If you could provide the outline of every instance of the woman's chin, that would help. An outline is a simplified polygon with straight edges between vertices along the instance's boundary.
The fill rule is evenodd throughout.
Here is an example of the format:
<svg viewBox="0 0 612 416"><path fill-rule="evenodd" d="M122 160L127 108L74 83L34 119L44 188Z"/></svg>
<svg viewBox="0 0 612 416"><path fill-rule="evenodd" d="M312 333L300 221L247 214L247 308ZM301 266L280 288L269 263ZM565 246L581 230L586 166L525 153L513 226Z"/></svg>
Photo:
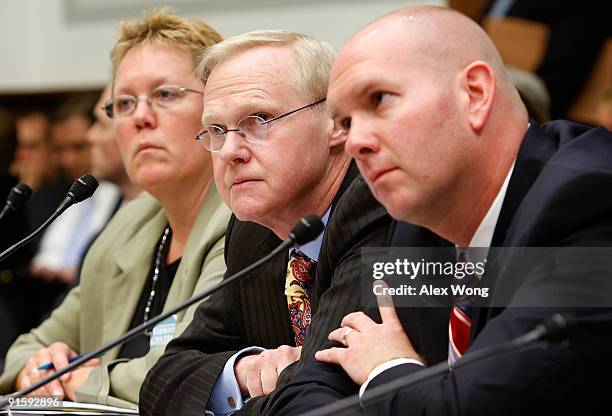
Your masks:
<svg viewBox="0 0 612 416"><path fill-rule="evenodd" d="M143 169L136 173L132 181L138 186L146 191L171 185L175 181L172 175L167 172L156 170L147 170Z"/></svg>

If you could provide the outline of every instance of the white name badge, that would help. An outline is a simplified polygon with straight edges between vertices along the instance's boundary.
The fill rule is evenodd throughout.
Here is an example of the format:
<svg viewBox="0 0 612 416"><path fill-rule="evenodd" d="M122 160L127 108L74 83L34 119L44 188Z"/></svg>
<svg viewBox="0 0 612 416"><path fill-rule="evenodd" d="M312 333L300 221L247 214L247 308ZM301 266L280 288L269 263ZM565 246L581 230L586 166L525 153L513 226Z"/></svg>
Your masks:
<svg viewBox="0 0 612 416"><path fill-rule="evenodd" d="M164 346L173 339L175 334L177 319L176 315L174 315L162 321L153 328L150 339L150 349L153 349L155 347Z"/></svg>

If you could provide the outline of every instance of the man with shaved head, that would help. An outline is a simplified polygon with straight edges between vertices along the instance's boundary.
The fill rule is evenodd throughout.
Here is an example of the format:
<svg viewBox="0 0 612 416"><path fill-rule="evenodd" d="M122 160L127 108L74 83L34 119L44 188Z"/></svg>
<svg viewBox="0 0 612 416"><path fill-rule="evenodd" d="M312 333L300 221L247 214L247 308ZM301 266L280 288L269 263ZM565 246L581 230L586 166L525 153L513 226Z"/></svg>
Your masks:
<svg viewBox="0 0 612 416"><path fill-rule="evenodd" d="M448 8L416 7L398 11L377 20L353 36L340 53L332 69L327 101L336 125L347 130L346 152L356 159L359 169L376 197L394 217L426 228L457 246L456 271L470 262L482 261L485 269L470 276L472 288L491 290L488 296L455 296L449 320L449 363L453 370L410 388L397 388L390 394L372 401L375 388L406 375L419 375L425 364L402 327L395 309L388 307L389 296L379 295L381 324L360 311L345 316L340 327L329 334L331 344L306 365L300 377L281 390L269 414L286 414L336 400L350 390L351 379L360 389L360 401L366 414L386 415L603 414L612 366L609 354L612 337L612 296L609 259L612 236L612 133L561 120L542 125L529 121L523 104L505 72L500 57L486 34L470 19ZM577 324L564 341L469 364L470 356L484 348L507 343L533 329L555 313L563 313ZM342 379L339 364L350 378Z"/></svg>

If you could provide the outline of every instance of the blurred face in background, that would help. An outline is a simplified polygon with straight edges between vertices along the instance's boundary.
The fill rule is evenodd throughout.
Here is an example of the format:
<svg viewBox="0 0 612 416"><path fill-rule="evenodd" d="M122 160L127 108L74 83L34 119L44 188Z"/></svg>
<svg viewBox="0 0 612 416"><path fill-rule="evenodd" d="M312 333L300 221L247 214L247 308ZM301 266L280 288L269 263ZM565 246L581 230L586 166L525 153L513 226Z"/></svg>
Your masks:
<svg viewBox="0 0 612 416"><path fill-rule="evenodd" d="M159 198L203 189L210 179L212 170L209 152L194 140L199 130L202 111L202 94L194 92L186 92L180 95L163 94L157 97L155 102L146 100L160 87L171 85L202 91L204 86L194 75L194 63L190 53L177 47L152 44L141 44L129 50L119 64L115 76L113 97L116 105L122 95L138 97L138 103L132 113L122 115L115 111L113 121L117 140L129 178L133 183Z"/></svg>
<svg viewBox="0 0 612 416"><path fill-rule="evenodd" d="M53 149L57 155L60 167L67 176L69 180L73 181L85 173L89 171L91 165L90 160L90 146L85 137L90 124L89 120L84 115L76 114L69 118L55 123L51 127L51 144Z"/></svg>
<svg viewBox="0 0 612 416"><path fill-rule="evenodd" d="M17 144L14 161L11 167L11 172L35 190L39 187L44 180L54 176L57 169L57 161L54 153L50 151L47 135L48 121L46 117L41 113L33 113L18 118L16 122Z"/></svg>
<svg viewBox="0 0 612 416"><path fill-rule="evenodd" d="M91 173L99 179L107 180L114 183L119 184L123 183L127 180L127 176L115 137L112 120L110 119L102 108L103 104L111 97L111 87L110 85L105 88L93 111L94 121L86 133L86 139L90 145L91 163Z"/></svg>

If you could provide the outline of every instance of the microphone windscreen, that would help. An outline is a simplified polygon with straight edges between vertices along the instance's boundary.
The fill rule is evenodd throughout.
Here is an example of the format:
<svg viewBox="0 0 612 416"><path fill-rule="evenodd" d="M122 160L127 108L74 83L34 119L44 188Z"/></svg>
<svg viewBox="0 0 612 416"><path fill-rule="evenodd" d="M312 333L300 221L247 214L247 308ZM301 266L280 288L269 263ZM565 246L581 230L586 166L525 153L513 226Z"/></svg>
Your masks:
<svg viewBox="0 0 612 416"><path fill-rule="evenodd" d="M13 210L17 211L21 209L29 199L31 197L32 191L29 186L23 183L17 183L11 190L7 199L7 204L9 204Z"/></svg>
<svg viewBox="0 0 612 416"><path fill-rule="evenodd" d="M314 215L309 215L302 218L293 228L289 234L289 236L296 244L301 245L305 244L317 238L324 228L324 224L318 216Z"/></svg>
<svg viewBox="0 0 612 416"><path fill-rule="evenodd" d="M544 339L550 341L554 341L559 342L563 340L567 337L569 332L575 328L576 324L575 320L565 316L558 313L555 313L552 317L548 319L541 324L543 328L544 332Z"/></svg>
<svg viewBox="0 0 612 416"><path fill-rule="evenodd" d="M88 173L78 178L72 185L68 192L68 196L75 202L73 203L78 203L92 196L98 186L98 182L94 176Z"/></svg>

